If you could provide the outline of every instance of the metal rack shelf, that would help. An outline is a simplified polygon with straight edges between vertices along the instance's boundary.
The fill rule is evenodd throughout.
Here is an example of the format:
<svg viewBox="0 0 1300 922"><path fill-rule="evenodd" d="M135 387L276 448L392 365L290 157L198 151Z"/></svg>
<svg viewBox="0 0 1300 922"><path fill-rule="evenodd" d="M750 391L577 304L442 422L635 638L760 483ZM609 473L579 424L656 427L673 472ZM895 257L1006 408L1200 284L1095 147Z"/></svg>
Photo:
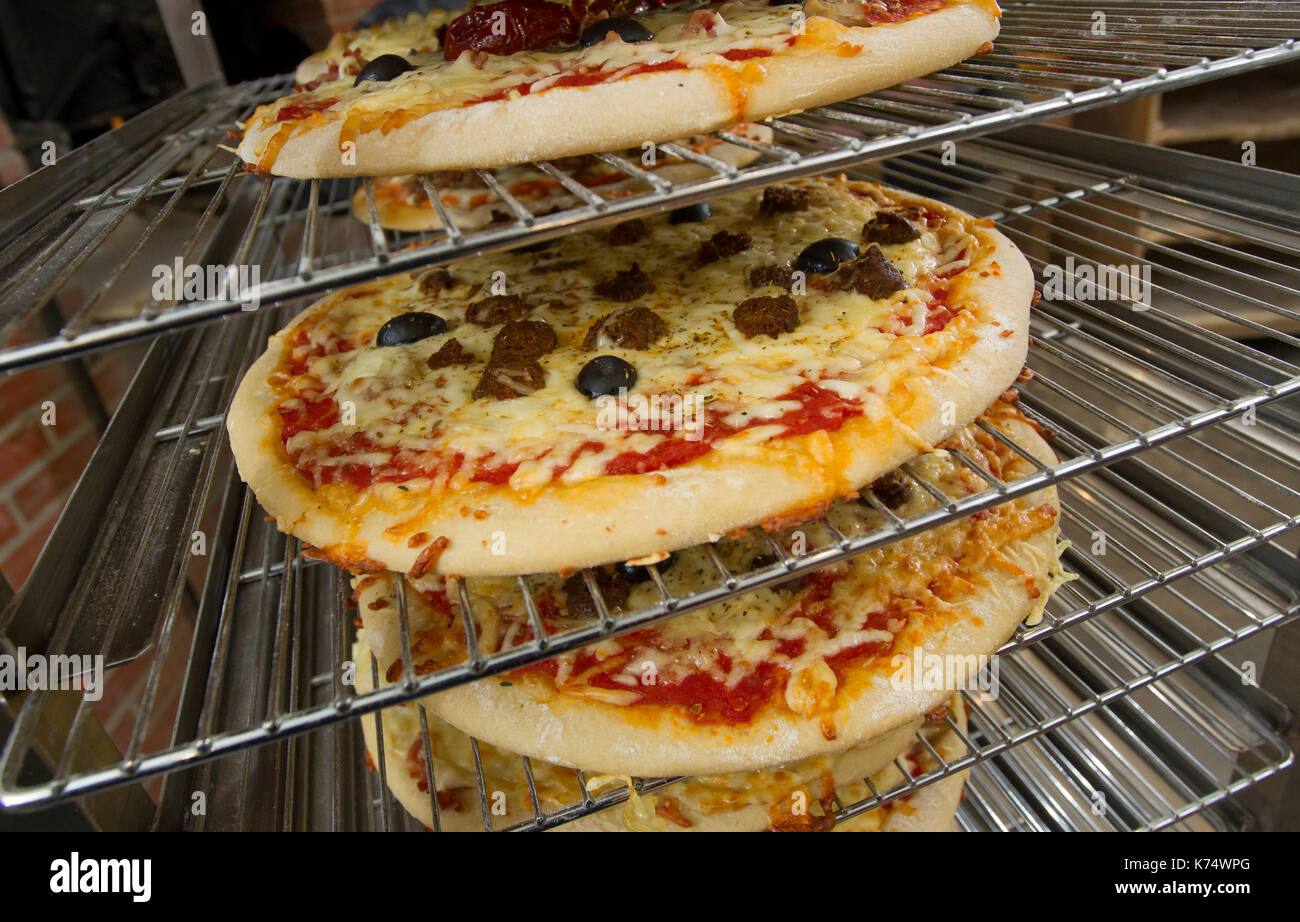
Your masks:
<svg viewBox="0 0 1300 922"><path fill-rule="evenodd" d="M249 750L644 625L728 595L781 581L1053 482L1062 492L1064 533L1074 542L1065 564L1083 577L1058 592L1040 625L1023 629L1004 653L1073 642L1079 630L1142 618L1147 639L1161 646L1147 669L1067 714L1072 719L1294 618L1296 554L1281 542L1300 525L1300 371L1293 363L1300 340L1283 330L1300 298L1300 225L1276 203L1295 200L1300 181L1279 174L1123 144L1062 129L1031 128L961 147L956 165L944 166L940 150L906 154L877 168L883 178L995 218L1040 270L1068 260L1128 259L1151 270L1152 299L1146 311L1119 302L1042 301L1036 311L1023 408L1052 432L1060 462L1010 486L989 478L990 490L850 541L835 541L748 573L722 573L705 592L595 619L591 624L416 678L359 697L341 683L340 665L348 656L346 582L334 569L300 558L298 543L274 531L234 473L221 422L236 382L281 317L271 311L240 315L154 344L26 586L0 616L0 642L53 653L97 653L139 676L135 722L126 740L105 747L88 701L36 692L23 701L0 759L0 805L27 809L180 771L162 785L166 797L197 764L227 755L221 765L263 766L261 753L288 753L285 771L313 771L292 744ZM1238 247L1214 244L1215 277L1195 280L1183 270L1203 258L1175 225L1198 222L1233 227L1247 242ZM21 781L18 773L28 756L44 754L53 777ZM1247 345L1227 339L1209 322L1234 324L1259 338ZM1139 235L1148 226L1166 229L1165 243L1153 247ZM285 256L272 237L259 255L272 265ZM205 554L192 554L194 532L207 535ZM1033 736L1056 725L1037 721Z"/></svg>
<svg viewBox="0 0 1300 922"><path fill-rule="evenodd" d="M1249 813L1225 801L1293 764L1293 754L1279 733L1291 715L1272 697L1240 681L1249 652L1236 647L1216 654L1204 665L1183 669L1167 657L1173 650L1151 639L1152 620L1177 618L1179 611L1160 611L1161 600L1119 617L1100 619L1037 647L1020 647L1001 658L999 695L965 694L970 723L962 735L969 753L855 803L836 802L836 823L907 795L952 774L971 770L957 822L964 829L1075 830L1244 829L1253 823ZM201 790L224 808L219 815L185 817L187 830L288 829L423 830L387 790L387 773L401 769L382 760L367 770L357 724L353 722L209 765L168 785L182 791ZM629 796L622 786L591 793L579 774L580 800L544 810L531 792L530 802L509 816L487 818L485 831L545 830L601 810L618 808ZM249 779L272 779L288 764L317 766L314 775L294 774L282 790L269 794ZM675 779L633 779L638 793L671 795ZM480 769L468 799L471 804L489 802L493 792ZM532 775L534 763L521 757L513 774ZM446 811L432 795L429 810L441 823ZM470 805L471 821L482 821L483 811Z"/></svg>
<svg viewBox="0 0 1300 922"><path fill-rule="evenodd" d="M514 219L480 230L463 230L448 222L445 234L398 235L347 217L355 181L301 181L250 175L217 145L257 105L287 92L288 77L227 88L207 87L183 94L0 194L0 274L0 373L240 312L240 301L229 296L183 302L130 292L132 278L180 257L185 264L258 267L258 281L238 293L245 302L268 306L380 274L559 236L575 229L702 200L723 192L851 166L876 159L1300 58L1300 1L1186 0L1173 7L1147 0L1109 2L1008 0L996 49L929 77L837 105L772 120L774 143L743 141L759 158L740 170L680 148L664 148L709 168L708 177L674 185L614 153L598 156L644 186L642 193L610 200L584 187L556 163L537 164L538 176L559 179L576 198L573 208L537 216L505 191L501 202ZM79 290L65 319L52 325L40 310L71 286ZM107 243L130 255L100 267L91 257ZM486 191L503 192L490 172L478 171Z"/></svg>

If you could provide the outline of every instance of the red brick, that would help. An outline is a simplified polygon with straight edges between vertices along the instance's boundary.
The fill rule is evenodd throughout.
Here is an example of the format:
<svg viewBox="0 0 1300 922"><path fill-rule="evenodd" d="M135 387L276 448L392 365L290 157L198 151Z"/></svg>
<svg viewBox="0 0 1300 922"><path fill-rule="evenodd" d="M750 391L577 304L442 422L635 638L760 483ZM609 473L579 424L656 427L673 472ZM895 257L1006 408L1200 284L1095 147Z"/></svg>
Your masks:
<svg viewBox="0 0 1300 922"><path fill-rule="evenodd" d="M120 748L125 749L137 721L147 678L157 655L157 647L149 652L108 672L102 698L92 705L93 711L113 740ZM156 752L169 744L180 691L183 685L192 635L192 626L189 610L182 608L181 614L174 623L166 658L159 671L160 681L151 711L149 726L144 739L143 752Z"/></svg>
<svg viewBox="0 0 1300 922"><path fill-rule="evenodd" d="M44 366L19 373L7 378L0 378L0 424L15 417L51 398L68 379L62 370L55 366Z"/></svg>
<svg viewBox="0 0 1300 922"><path fill-rule="evenodd" d="M90 431L64 449L16 491L13 498L20 512L31 521L52 501L64 497L75 483L98 442L97 435Z"/></svg>
<svg viewBox="0 0 1300 922"><path fill-rule="evenodd" d="M17 522L13 515L5 505L0 504L0 546L5 545L17 535L19 530Z"/></svg>
<svg viewBox="0 0 1300 922"><path fill-rule="evenodd" d="M78 429L90 416L88 408L83 399L76 390L70 388L58 395L55 399L55 425L46 427L54 443L59 444Z"/></svg>
<svg viewBox="0 0 1300 922"><path fill-rule="evenodd" d="M16 591L25 581L53 527L57 514L52 512L37 530L30 535L20 546L12 551L4 560L0 561L0 570L11 587Z"/></svg>
<svg viewBox="0 0 1300 922"><path fill-rule="evenodd" d="M0 480L9 481L17 479L20 474L35 464L48 462L53 455L44 427L35 416L0 443Z"/></svg>
<svg viewBox="0 0 1300 922"><path fill-rule="evenodd" d="M130 350L135 347L125 347L125 349L107 353L90 367L90 373L102 402L110 411L115 408L131 381L144 355L143 349L133 356Z"/></svg>

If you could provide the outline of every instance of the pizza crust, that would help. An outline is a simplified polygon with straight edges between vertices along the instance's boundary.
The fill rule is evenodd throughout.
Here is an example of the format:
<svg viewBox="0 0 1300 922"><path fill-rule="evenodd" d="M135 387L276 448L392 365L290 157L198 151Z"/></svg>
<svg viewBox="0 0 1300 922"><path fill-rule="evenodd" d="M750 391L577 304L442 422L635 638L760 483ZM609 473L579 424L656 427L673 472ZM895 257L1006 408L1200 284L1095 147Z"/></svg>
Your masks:
<svg viewBox="0 0 1300 922"><path fill-rule="evenodd" d="M411 204L380 195L379 183L385 180L377 178L375 192L377 217L382 227L403 232L420 232L440 229L442 224L436 209L427 204ZM443 206L458 229L465 230L481 228L492 224L492 209L504 210L506 206L493 194L485 205L471 207L443 202ZM650 169L655 176L675 184L685 183L714 176L714 170L701 164L678 160ZM708 156L734 167L746 166L757 158L758 152L739 145L723 142L702 151ZM521 197L535 214L544 214L553 206L571 208L581 203L567 190L560 188L541 197ZM615 183L601 185L598 190L606 199L622 197L644 189L647 185L640 180L629 178ZM371 221L364 187L359 186L352 199L351 211L354 218L367 224ZM770 143L773 136L771 129L761 125L748 125L733 129L735 133L762 143ZM488 190L485 185L473 188L439 190L467 202ZM696 149L700 139L685 139L674 142L689 149ZM499 174L497 178L509 190L512 180ZM530 169L527 178L541 178L544 174ZM640 151L628 152L635 158L640 156ZM608 167L611 173L618 172L612 167Z"/></svg>
<svg viewBox="0 0 1300 922"><path fill-rule="evenodd" d="M653 824L657 830L673 832L740 832L764 830L771 824L776 797L782 800L797 790L816 792L822 773L828 771L845 804L866 796L869 789L860 779L876 776L877 787L890 787L898 771L892 766L913 744L922 727L920 718L827 760L725 778L704 779L708 787L702 789L695 779L658 789L648 796L656 802L672 797L679 812L692 823L688 828L666 822ZM366 714L361 721L365 745L373 766L378 766L377 727L382 721L387 786L406 811L427 828L434 826L429 797L406 769L406 751L412 740L399 739L394 724L410 729L416 723L408 718L417 705L409 703L384 710L382 717ZM943 829L950 826L965 774L943 779L908 797L908 810L886 810L882 831ZM556 827L553 831L625 832L639 827L635 801L615 806ZM516 780L496 777L489 770L484 777L489 797L504 793L508 812L495 821L509 826L532 817L532 804L526 788ZM444 780L450 773L462 784L469 774L445 763L438 744L468 746L468 737L429 715L430 744L436 759L435 776ZM440 824L442 831L462 832L484 831L475 790L468 809L440 808ZM958 735L948 728L939 732L926 728L927 738L949 762L966 751ZM354 648L352 657L359 665L356 692L361 695L373 689L368 666L370 653L363 634ZM706 807L702 799L729 791L747 791L757 800L734 809ZM539 787L554 789L554 774L569 779L567 770L540 762L533 762L534 777ZM580 801L580 791L574 780L567 796L542 804L545 810ZM618 778L588 778L588 789L597 794ZM837 831L856 831L867 824L856 817L836 827ZM951 712L955 723L965 731L965 710L958 705ZM497 756L480 748L486 765ZM777 770L790 776L787 780L771 777ZM782 794L763 793L765 785Z"/></svg>
<svg viewBox="0 0 1300 922"><path fill-rule="evenodd" d="M915 345L915 371L861 415L847 419L838 430L790 437L744 450L713 451L687 464L639 475L607 476L575 484L555 483L528 493L502 488L429 497L387 488L383 505L367 500L364 512L328 507L286 457L274 408L280 399L266 381L279 364L284 342L311 307L275 336L241 382L227 417L227 427L240 474L281 529L322 550L327 558L355 572L410 571L419 563L425 572L477 576L546 572L632 559L712 540L731 531L774 519L806 520L830 502L851 493L956 433L1014 383L1027 354L1032 272L1021 252L1000 231L971 221L980 255L953 283L949 299L967 306L948 327L965 331L954 359L938 354L943 345ZM960 213L933 200L890 190L892 200L951 214ZM424 545L409 543L415 533L446 540L442 553L430 562ZM491 553L502 542L508 553Z"/></svg>
<svg viewBox="0 0 1300 922"><path fill-rule="evenodd" d="M270 170L277 175L301 178L396 175L469 168L485 168L630 147L718 130L742 121L754 121L841 101L935 72L970 57L998 35L998 20L987 4L974 0L895 24L847 28L840 41L863 49L854 56L841 56L833 50L781 52L763 60L756 82L744 89L738 76L723 81L700 69L640 73L614 82L578 87L559 87L519 97L436 111L383 133L377 131L358 137L350 163L340 153L341 121L298 131L283 144ZM257 164L281 123L252 121L237 151L247 163Z"/></svg>
<svg viewBox="0 0 1300 922"><path fill-rule="evenodd" d="M337 63L334 56L328 49L311 54L300 63L295 70L295 83L299 85L305 85L326 75L331 65Z"/></svg>
<svg viewBox="0 0 1300 922"><path fill-rule="evenodd" d="M941 705L952 690L892 687L887 670L851 673L847 683L836 692L834 711L806 718L781 705L765 707L750 723L737 725L697 724L673 709L624 707L561 693L541 681L512 679L508 686L491 679L461 685L422 699L425 707L448 723L495 746L545 761L607 773L663 776L723 773L782 764L844 749L885 733ZM907 651L918 645L926 655L959 657L992 655L1008 640L1022 621L1042 610L1053 587L1051 574L1058 565L1058 528L1057 524L1002 547L1001 554L1020 570L1033 575L1040 594L1031 599L1023 578L993 566L980 572L986 582L961 603L966 614L941 628L922 626L908 640ZM1012 418L999 424L1016 443L1031 451L1044 464L1056 463L1052 451L1030 425ZM1055 488L1050 487L1013 501L1026 509L1049 502L1060 513ZM828 720L835 730L830 740L823 731Z"/></svg>
<svg viewBox="0 0 1300 922"><path fill-rule="evenodd" d="M919 719L835 756L828 765L792 765L779 770L791 776L788 780L771 777L776 770L707 780L709 792L746 791L757 800L734 809L706 807L694 779L658 789L647 796L657 802L672 797L678 810L691 824L688 828L667 822L654 822L654 829L671 832L747 832L765 830L772 822L774 805L799 789L811 794L819 788L821 772L828 771L843 804L868 797L870 789L861 779L871 777L879 790L889 789L898 778L894 763L910 749L921 731L945 760L950 762L967 752L959 734L951 728L924 727ZM406 751L412 740L399 739L395 724L408 729L417 725L409 717L418 705L409 702L360 719L365 743L373 767L378 765L377 730L382 721L387 787L406 811L427 828L434 827L430 798L406 769ZM904 809L887 804L882 813L851 818L835 827L835 831L940 831L950 828L967 772L962 772L933 783L907 797ZM647 809L635 799L553 828L557 832L625 832L645 824L637 808ZM495 822L511 826L532 817L532 803L526 788L516 780L495 777L486 768L485 783L489 797L502 792L508 812ZM435 776L442 780L453 774L460 785L470 774L446 763L438 745L467 747L469 738L429 714L430 745L436 759ZM480 832L483 826L475 790L466 809L440 808L440 828L449 832ZM363 694L373 689L368 666L370 654L363 632L352 653L359 665L356 693ZM554 790L554 775L569 776L566 770L540 762L533 762L534 779L540 790ZM566 797L543 797L543 810L578 802L581 793L574 780ZM965 710L958 697L949 709L953 722L963 733L966 728ZM588 778L589 790L597 794L618 778ZM486 767L497 755L480 748ZM764 784L781 794L764 794ZM934 764L926 753L926 770ZM440 782L441 792L450 786Z"/></svg>
<svg viewBox="0 0 1300 922"><path fill-rule="evenodd" d="M956 831L955 818L969 770L947 776L922 788L915 793L885 806L887 812L879 831L894 832L939 832ZM941 732L929 736L929 742L946 762L951 763L967 754L968 750L962 738L968 727L966 708L959 695L955 697L948 710L955 728L949 726ZM852 832L861 830L872 823L871 812L846 820L835 827L835 832ZM849 804L869 794L866 784L851 786L841 794L841 799ZM922 750L922 769L927 772L938 765L927 751Z"/></svg>

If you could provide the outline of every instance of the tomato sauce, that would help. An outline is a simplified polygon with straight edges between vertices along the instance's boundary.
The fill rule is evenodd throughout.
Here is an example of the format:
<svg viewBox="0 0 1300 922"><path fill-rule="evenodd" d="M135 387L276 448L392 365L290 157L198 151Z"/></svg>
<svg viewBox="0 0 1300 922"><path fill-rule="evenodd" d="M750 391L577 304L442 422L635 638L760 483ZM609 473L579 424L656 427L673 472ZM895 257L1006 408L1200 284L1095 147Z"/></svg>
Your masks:
<svg viewBox="0 0 1300 922"><path fill-rule="evenodd" d="M571 660L571 674L586 674L585 685L615 691L635 690L641 697L633 706L645 705L681 708L692 721L703 724L741 724L751 722L762 707L783 693L790 674L783 666L770 662L759 663L733 687L707 673L693 672L677 683L658 682L629 686L615 680L631 663L635 674L634 652L620 653L602 660L589 650L579 650ZM810 574L802 592L800 608L790 616L812 619L830 638L839 633L821 602L829 598L835 583L844 576L842 571L821 571ZM857 644L827 658L826 662L842 684L848 669L858 663L874 660L891 652L893 640ZM908 600L899 600L867 615L859 627L864 629L887 630L890 622L901 617L901 604ZM629 633L622 641L626 652L649 646L667 652L655 627ZM518 675L544 675L554 680L559 673L559 658L533 663L513 671ZM806 641L797 638L778 641L777 652L793 659L804 652ZM729 672L735 664L727 655L719 653L716 662L721 672ZM759 639L772 640L771 630L765 630ZM519 639L522 644L531 639L530 631L527 636ZM548 615L542 621L549 627Z"/></svg>
<svg viewBox="0 0 1300 922"><path fill-rule="evenodd" d="M604 474L611 475L646 473L682 465L707 454L717 441L757 425L782 425L787 435L800 435L820 430L833 431L839 429L847 418L862 414L861 406L809 381L778 399L798 401L801 406L771 420L754 419L742 427L731 427L717 420L706 423L702 437L695 441L673 433L648 452L623 452L605 463ZM439 469L439 461L379 444L364 433L354 433L328 447L328 457L388 451L391 458L378 468L352 463L330 465L294 456L295 467L308 479L318 483L346 482L359 490L376 482L400 483L422 477L432 477ZM279 407L282 443L301 432L325 430L339 423L339 407L331 396L302 400L302 407ZM308 358L349 351L353 346L332 336L306 350L301 349L310 342L306 329L299 331L292 344L304 353L290 364L290 374L306 375ZM520 461L495 463L491 454L479 460L470 482L505 485L521 465ZM585 441L566 462L555 466L552 477L561 476L583 453L600 453L606 448L601 442ZM448 476L455 475L463 462L463 457L454 458Z"/></svg>
<svg viewBox="0 0 1300 922"><path fill-rule="evenodd" d="M506 463L488 467L486 459L479 464L474 474L470 478L472 482L479 482L500 485L505 485L517 470L521 462Z"/></svg>
<svg viewBox="0 0 1300 922"><path fill-rule="evenodd" d="M886 10L881 10L875 7L869 7L864 10L865 18L873 24L883 24L896 23L915 16L934 12L946 5L947 0L886 0Z"/></svg>
<svg viewBox="0 0 1300 922"><path fill-rule="evenodd" d="M723 57L731 61L737 61L770 56L774 53L770 49L752 48L750 49L735 49L721 53Z"/></svg>
<svg viewBox="0 0 1300 922"><path fill-rule="evenodd" d="M336 97L332 97L324 99L303 101L299 103L290 103L283 106L277 111L276 122L294 121L307 118L313 114L328 109L340 100Z"/></svg>
<svg viewBox="0 0 1300 922"><path fill-rule="evenodd" d="M772 663L763 663L731 689L723 682L703 673L693 673L679 683L638 684L635 689L643 698L637 703L682 708L693 721L704 724L735 724L751 722L760 708L783 690L788 677L785 670ZM626 691L630 688L612 679L627 664L625 659L614 658L603 663L608 669L589 677L587 684L601 689ZM515 674L545 675L554 680L559 668L559 660L551 659L516 669ZM578 673L597 665L597 657L586 651L579 651L573 665L574 672ZM718 665L725 670L733 665L727 657L721 656ZM644 633L636 632L629 639Z"/></svg>
<svg viewBox="0 0 1300 922"><path fill-rule="evenodd" d="M786 435L801 435L821 430L837 431L849 417L862 414L861 406L811 382L806 382L778 399L783 401L796 400L802 405L774 419L755 419L735 429L717 420L706 423L702 437L692 442L684 434L671 436L647 452L624 452L607 463L605 473L610 475L637 474L678 466L705 455L717 441L756 426L781 425Z"/></svg>
<svg viewBox="0 0 1300 922"><path fill-rule="evenodd" d="M620 75L619 79L639 74L686 69L686 65L674 60L654 64L632 65L613 71L605 71L598 68L581 68L552 80L547 89L559 87L592 86L608 81L616 74ZM467 105L501 100L509 97L516 93L520 95L529 95L536 84L548 78L543 77L530 83L518 84L472 100Z"/></svg>
<svg viewBox="0 0 1300 922"><path fill-rule="evenodd" d="M944 329L951 320L958 314L960 310L941 304L932 306L927 314L926 321L923 331L927 335Z"/></svg>

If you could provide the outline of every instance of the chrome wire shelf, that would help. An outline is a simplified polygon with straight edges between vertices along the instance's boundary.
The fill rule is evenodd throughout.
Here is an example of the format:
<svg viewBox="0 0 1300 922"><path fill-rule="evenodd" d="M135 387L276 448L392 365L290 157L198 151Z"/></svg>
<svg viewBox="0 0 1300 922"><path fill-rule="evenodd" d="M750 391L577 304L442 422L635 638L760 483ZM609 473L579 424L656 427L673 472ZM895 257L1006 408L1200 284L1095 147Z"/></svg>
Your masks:
<svg viewBox="0 0 1300 922"><path fill-rule="evenodd" d="M300 557L300 546L274 530L234 473L221 422L234 387L280 317L269 311L226 318L218 324L155 343L27 584L0 617L5 643L52 653L97 653L142 675L130 738L113 746L91 745L97 721L88 701L36 692L23 701L0 759L0 806L29 808L120 786L224 756L249 767L261 758L247 750L539 659L840 560L1054 482L1061 492L1068 567L1083 577L1057 593L1039 625L1023 629L1004 652L1069 641L1084 626L1152 611L1164 655L1138 682L1124 681L1090 709L1285 622L1296 614L1296 554L1282 542L1300 525L1300 371L1287 357L1298 340L1284 329L1300 296L1300 226L1276 204L1295 199L1300 180L1145 147L1141 157L1109 140L1059 129L1034 128L960 147L957 167L942 171L941 151L916 152L890 160L877 170L888 181L925 191L998 220L1038 267L1125 255L1151 271L1151 305L1140 312L1123 303L1065 299L1038 304L1021 406L1052 433L1060 462L1009 486L989 477L989 490L850 541L835 539L796 558L777 545L778 562L743 574L720 570L715 584L688 598L666 595L651 608L603 614L587 625L495 653L476 651L470 661L359 696L342 683L341 665L349 656L347 586L342 573ZM1198 280L1183 271L1205 245L1191 230L1200 224L1235 230L1242 244L1211 244L1216 276ZM19 781L19 768L30 754L43 754L55 769L47 781ZM1248 344L1230 341L1211 327L1225 322L1262 335ZM274 266L284 252L269 238L261 257ZM205 554L193 554L195 532L207 536ZM920 488L936 489L908 470Z"/></svg>
<svg viewBox="0 0 1300 922"><path fill-rule="evenodd" d="M948 716L948 727L961 735L968 751L961 759L945 760L930 749L939 766L882 791L849 805L836 800L836 824L974 766L967 818L1041 829L1159 829L1175 825L1291 765L1294 755L1278 733L1290 723L1290 713L1267 694L1242 685L1250 655L1236 645L1300 617L1297 593L1260 594L1256 575L1230 564L1168 584L1140 602L1120 607L1036 645L1024 633L1000 651L997 693L963 692L969 723L964 734ZM531 789L526 819L498 818L479 808L485 831L545 830L627 801L625 787L590 792L581 773L577 774L582 800L545 811ZM422 829L387 792L387 772L402 769L380 761L372 778L369 829ZM1073 598L1056 598L1054 609L1079 612L1078 602L1107 588L1087 576L1086 555L1076 555L1080 578L1066 587ZM1019 786L1035 811L1019 816L991 800L996 792L1004 798ZM671 792L674 778L632 780L637 793ZM495 794L479 769L470 801L487 805ZM532 778L534 762L521 756L519 773ZM427 725L420 723L423 751L433 751ZM1070 524L1078 527L1077 497L1070 505ZM430 793L430 815L440 817L437 795ZM373 660L367 667L378 685L378 665ZM1017 782L991 785L989 779L999 776ZM384 711L378 717L381 738Z"/></svg>
<svg viewBox="0 0 1300 922"><path fill-rule="evenodd" d="M1172 647L1156 639L1157 621L1167 626L1180 616L1181 600L1171 595L1172 609L1164 611L1158 599L1118 617L1099 619L1036 647L1020 647L1001 657L998 693L965 693L969 727L963 732L948 718L948 726L961 735L968 751L959 760L937 757L937 767L852 804L834 803L837 824L959 772L971 770L956 821L962 829L1087 831L1249 829L1253 817L1228 799L1293 764L1293 753L1279 734L1291 716L1274 698L1240 681L1252 653L1237 646L1214 654L1201 665L1183 669ZM255 829L417 831L425 829L388 793L388 774L406 769L381 758L367 769L356 721L205 766L178 786L208 792L210 802L225 805L219 816L187 816L183 828L193 831ZM465 813L487 831L545 830L602 810L618 809L629 797L622 785L593 792L580 772L575 776L581 799L545 810L532 787L506 817L482 809L498 795L477 761ZM315 776L296 775L277 797L250 792L247 780L273 768L287 764L316 765ZM677 778L632 779L637 793L671 796ZM521 756L514 766L497 769L531 779L535 763ZM449 813L430 792L429 808L438 829ZM427 725L421 724L420 744L432 752Z"/></svg>
<svg viewBox="0 0 1300 922"><path fill-rule="evenodd" d="M1012 750L976 764L966 784L957 816L958 828L971 831L1118 831L1123 830L1232 831L1253 829L1256 819L1229 799L1246 788L1294 764L1294 755L1270 727L1206 694L1209 682L1194 669L1135 693L1113 708L1102 708ZM1053 670L1058 664L1049 662L1041 666Z"/></svg>
<svg viewBox="0 0 1300 922"><path fill-rule="evenodd" d="M772 120L773 142L737 141L758 156L742 169L670 144L664 150L706 167L706 177L674 184L615 153L597 156L643 186L640 194L605 199L556 163L535 164L538 179L557 179L574 197L574 206L545 216L532 213L488 171L477 171L484 190L498 195L506 221L477 231L455 227L435 195L429 200L448 229L435 234L401 235L347 217L356 181L301 181L252 175L217 145L258 105L290 90L287 76L229 88L207 87L182 95L0 194L0 274L0 373L228 315L249 304L269 306L385 273L560 236L573 230L698 201L729 191L861 164L868 161L1300 58L1300 1L1186 0L1173 6L1144 0L1111 3L1008 1L995 50L923 79L833 106ZM177 300L140 292L135 279L176 258L191 265L258 268L235 297ZM36 325L40 309L62 293L70 305L59 330ZM107 243L129 255L102 267L91 257ZM373 184L362 182L372 202Z"/></svg>

